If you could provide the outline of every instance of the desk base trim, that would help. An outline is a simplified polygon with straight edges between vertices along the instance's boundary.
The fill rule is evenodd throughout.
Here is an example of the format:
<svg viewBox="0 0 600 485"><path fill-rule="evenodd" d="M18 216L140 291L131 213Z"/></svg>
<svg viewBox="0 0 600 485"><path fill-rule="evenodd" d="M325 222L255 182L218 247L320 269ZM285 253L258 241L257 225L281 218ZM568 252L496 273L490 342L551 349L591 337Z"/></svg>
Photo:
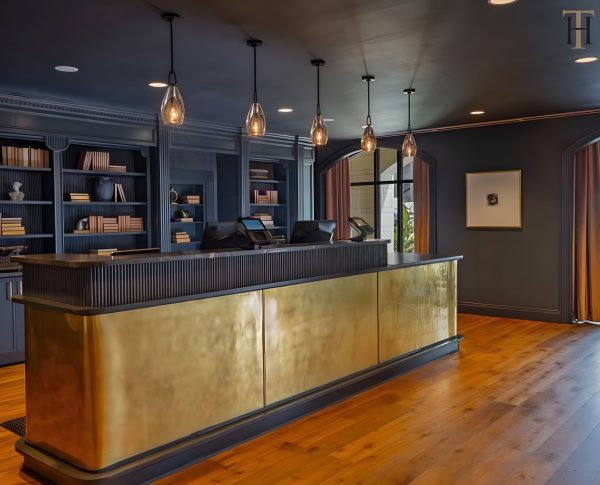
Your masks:
<svg viewBox="0 0 600 485"><path fill-rule="evenodd" d="M70 484L93 484L132 485L154 480L192 465L299 418L385 382L442 357L458 352L462 335L457 335L344 378L311 391L265 408L215 429L194 434L181 440L148 452L104 470L92 472L75 467L48 453L30 445L23 439L18 440L14 448L24 457L23 470L38 479L43 476L43 481Z"/></svg>

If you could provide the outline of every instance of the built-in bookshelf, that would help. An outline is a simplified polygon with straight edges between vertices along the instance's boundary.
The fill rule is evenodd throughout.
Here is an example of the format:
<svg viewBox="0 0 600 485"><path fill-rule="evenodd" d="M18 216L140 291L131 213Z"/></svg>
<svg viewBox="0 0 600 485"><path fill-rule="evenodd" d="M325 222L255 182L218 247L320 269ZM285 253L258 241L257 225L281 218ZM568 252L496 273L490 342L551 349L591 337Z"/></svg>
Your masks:
<svg viewBox="0 0 600 485"><path fill-rule="evenodd" d="M138 149L133 149L86 145L70 145L63 156L62 175L62 203L64 242L64 251L71 253L87 253L91 250L111 248L122 249L146 248L150 246L150 218L148 162ZM96 178L103 178L105 184L114 184L113 197L109 200L98 200L95 196L93 185ZM121 219L136 220L135 227L121 223ZM105 221L98 224L92 224L91 219ZM78 223L85 219L89 222L87 226Z"/></svg>
<svg viewBox="0 0 600 485"><path fill-rule="evenodd" d="M0 222L0 246L25 246L23 253L29 254L34 253L55 252L55 245L53 171L54 166L53 153L47 149L41 140L10 138L0 138L0 217L10 222L6 224ZM21 184L19 191L24 194L23 200L12 200L9 194L14 191L13 185L16 181ZM22 228L18 231L11 230L10 226ZM24 234L13 234L16 232L24 232Z"/></svg>
<svg viewBox="0 0 600 485"><path fill-rule="evenodd" d="M289 237L290 213L288 204L289 190L289 178L288 167L286 161L268 160L250 160L248 177L250 190L249 197L250 215L260 217L271 232L276 235L281 234Z"/></svg>
<svg viewBox="0 0 600 485"><path fill-rule="evenodd" d="M170 219L171 241L171 246L172 250L179 250L198 249L201 243L205 220L204 191L203 184L193 180L185 180L177 178L177 172L174 171L171 181Z"/></svg>

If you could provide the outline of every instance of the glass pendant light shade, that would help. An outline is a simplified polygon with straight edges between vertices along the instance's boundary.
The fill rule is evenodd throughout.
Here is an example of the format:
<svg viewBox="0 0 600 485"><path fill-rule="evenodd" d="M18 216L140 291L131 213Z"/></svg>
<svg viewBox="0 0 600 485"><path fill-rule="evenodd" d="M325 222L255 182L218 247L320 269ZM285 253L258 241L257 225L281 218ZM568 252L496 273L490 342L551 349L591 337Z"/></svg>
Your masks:
<svg viewBox="0 0 600 485"><path fill-rule="evenodd" d="M260 137L265 135L266 131L266 119L262 107L258 101L257 88L257 67L256 48L262 45L262 41L258 39L251 39L247 41L247 45L253 48L253 80L254 84L253 101L249 109L246 119L246 131L249 137Z"/></svg>
<svg viewBox="0 0 600 485"><path fill-rule="evenodd" d="M402 147L402 154L404 159L408 162L412 161L416 155L417 151L417 146L413 134L409 132L405 136Z"/></svg>
<svg viewBox="0 0 600 485"><path fill-rule="evenodd" d="M266 119L260 103L254 101L251 105L246 118L246 131L249 136L257 137L264 136L266 131Z"/></svg>
<svg viewBox="0 0 600 485"><path fill-rule="evenodd" d="M408 95L408 126L407 133L404 139L402 147L402 151L403 159L408 162L412 162L417 153L417 145L414 137L412 133L411 124L411 94L415 93L415 89L411 88L404 89L404 93Z"/></svg>
<svg viewBox="0 0 600 485"><path fill-rule="evenodd" d="M362 75L362 80L367 83L368 99L368 111L366 123L361 140L361 150L367 152L373 152L376 148L377 142L372 125L370 110L370 83L376 79L373 75Z"/></svg>
<svg viewBox="0 0 600 485"><path fill-rule="evenodd" d="M321 115L317 114L314 118L311 126L310 135L311 140L313 144L317 146L321 146L327 144L328 138L328 133L327 128L323 119Z"/></svg>
<svg viewBox="0 0 600 485"><path fill-rule="evenodd" d="M170 69L168 77L168 86L162 101L160 110L162 122L166 125L173 126L177 126L183 123L185 116L185 109L182 97L177 85L177 77L174 68L173 30L173 21L179 17L178 13L169 12L161 14L162 20L169 21L170 31Z"/></svg>
<svg viewBox="0 0 600 485"><path fill-rule="evenodd" d="M161 106L161 116L162 120L165 125L177 126L183 123L185 115L185 109L181 95L177 85L169 85L165 93Z"/></svg>
<svg viewBox="0 0 600 485"><path fill-rule="evenodd" d="M367 152L373 152L376 148L377 144L377 140L375 136L373 128L371 124L367 124L367 125L364 129L363 134L361 140L361 150Z"/></svg>

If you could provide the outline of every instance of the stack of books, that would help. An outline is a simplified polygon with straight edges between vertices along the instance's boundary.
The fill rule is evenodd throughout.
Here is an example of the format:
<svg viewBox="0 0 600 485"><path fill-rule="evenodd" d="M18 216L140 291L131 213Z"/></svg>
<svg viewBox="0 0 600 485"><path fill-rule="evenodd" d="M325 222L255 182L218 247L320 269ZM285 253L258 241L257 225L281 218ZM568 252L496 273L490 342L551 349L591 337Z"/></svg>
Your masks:
<svg viewBox="0 0 600 485"><path fill-rule="evenodd" d="M254 204L278 204L278 190L266 190L252 189L250 195L250 202Z"/></svg>
<svg viewBox="0 0 600 485"><path fill-rule="evenodd" d="M171 242L175 244L186 243L192 242L191 241L189 233L185 232L176 232L171 234Z"/></svg>
<svg viewBox="0 0 600 485"><path fill-rule="evenodd" d="M114 201L117 202L125 202L127 201L125 195L123 187L124 186L120 183L115 183L114 186L115 186L114 193Z"/></svg>
<svg viewBox="0 0 600 485"><path fill-rule="evenodd" d="M68 193L67 196L67 200L69 200L72 202L88 203L91 202L90 195L87 193Z"/></svg>
<svg viewBox="0 0 600 485"><path fill-rule="evenodd" d="M141 217L130 217L129 228L130 231L136 232L140 232L144 231L144 227L143 218Z"/></svg>
<svg viewBox="0 0 600 485"><path fill-rule="evenodd" d="M2 146L2 165L21 167L45 168L49 168L49 154L48 150L31 148L32 147L22 147Z"/></svg>
<svg viewBox="0 0 600 485"><path fill-rule="evenodd" d="M104 229L100 232L109 233L115 233L119 232L119 228L118 219L117 217L103 217L103 225L102 229Z"/></svg>
<svg viewBox="0 0 600 485"><path fill-rule="evenodd" d="M110 155L108 152L91 151L86 151L80 153L78 164L78 169L82 170L105 171L109 171L110 163L109 161Z"/></svg>
<svg viewBox="0 0 600 485"><path fill-rule="evenodd" d="M250 179L255 180L265 180L269 179L269 170L267 169L255 168L250 168Z"/></svg>
<svg viewBox="0 0 600 485"><path fill-rule="evenodd" d="M118 250L117 248L107 248L103 249L91 249L89 250L89 254L93 255L104 256L112 256L112 253Z"/></svg>
<svg viewBox="0 0 600 485"><path fill-rule="evenodd" d="M3 236L14 236L25 235L25 229L22 225L22 218L18 217L11 218L3 217L0 213L0 234Z"/></svg>
<svg viewBox="0 0 600 485"><path fill-rule="evenodd" d="M201 196L192 194L188 194L188 195L181 196L179 199L179 203L186 204L195 205L199 205L201 202L200 197Z"/></svg>
<svg viewBox="0 0 600 485"><path fill-rule="evenodd" d="M176 218L175 217L174 222L194 222L194 219L191 217L186 217L184 218Z"/></svg>
<svg viewBox="0 0 600 485"><path fill-rule="evenodd" d="M127 232L131 231L130 226L131 228L131 217L128 215L118 215L117 218L118 224L118 228L119 232Z"/></svg>
<svg viewBox="0 0 600 485"><path fill-rule="evenodd" d="M267 228L269 227L273 227L275 226L272 215L268 213L260 213L258 212L253 214L253 217L260 219Z"/></svg>
<svg viewBox="0 0 600 485"><path fill-rule="evenodd" d="M122 173L127 171L127 169L125 165L115 165L109 164L108 171L111 172L117 172Z"/></svg>

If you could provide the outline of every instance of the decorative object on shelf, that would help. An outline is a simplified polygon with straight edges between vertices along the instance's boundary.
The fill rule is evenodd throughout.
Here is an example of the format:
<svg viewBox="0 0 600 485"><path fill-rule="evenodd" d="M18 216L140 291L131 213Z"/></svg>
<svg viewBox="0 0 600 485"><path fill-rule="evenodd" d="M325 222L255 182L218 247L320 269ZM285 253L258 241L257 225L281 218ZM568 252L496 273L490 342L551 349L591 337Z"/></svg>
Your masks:
<svg viewBox="0 0 600 485"><path fill-rule="evenodd" d="M183 209L178 209L175 214L178 219L186 219L191 217L190 211Z"/></svg>
<svg viewBox="0 0 600 485"><path fill-rule="evenodd" d="M114 196L115 188L114 180L109 177L104 176L102 177L95 177L92 182L92 192L94 201L103 202L108 202L112 201Z"/></svg>
<svg viewBox="0 0 600 485"><path fill-rule="evenodd" d="M316 114L313 120L310 132L310 137L313 144L317 146L322 146L328 143L328 132L324 121L321 115L320 98L320 67L324 65L325 61L321 59L311 59L311 64L317 68L317 109Z"/></svg>
<svg viewBox="0 0 600 485"><path fill-rule="evenodd" d="M161 119L165 125L178 126L183 123L185 115L185 109L182 97L177 84L177 77L174 68L173 30L173 21L181 16L176 13L169 12L161 14L163 20L168 21L170 28L170 70L168 76L168 86L161 104Z"/></svg>
<svg viewBox="0 0 600 485"><path fill-rule="evenodd" d="M37 149L29 147L2 146L2 165L17 167L46 168L49 168L49 151L44 149Z"/></svg>
<svg viewBox="0 0 600 485"><path fill-rule="evenodd" d="M25 229L22 225L22 217L4 217L0 212L0 235L5 236L16 236L25 235Z"/></svg>
<svg viewBox="0 0 600 485"><path fill-rule="evenodd" d="M483 228L522 229L522 205L521 170L507 170L501 171L466 173L466 228Z"/></svg>
<svg viewBox="0 0 600 485"><path fill-rule="evenodd" d="M66 193L66 198L72 202L84 203L88 203L91 202L90 195L87 193L68 193L67 195Z"/></svg>
<svg viewBox="0 0 600 485"><path fill-rule="evenodd" d="M246 119L246 131L249 136L257 137L264 136L266 131L266 119L262 107L258 101L257 90L257 75L256 48L262 45L262 41L258 39L251 39L247 41L247 45L253 48L253 66L254 80L253 101L248 112Z"/></svg>
<svg viewBox="0 0 600 485"><path fill-rule="evenodd" d="M110 152L92 151L84 151L80 152L78 161L77 168L81 170L103 171L107 172L110 171Z"/></svg>
<svg viewBox="0 0 600 485"><path fill-rule="evenodd" d="M408 163L412 162L417 152L417 146L416 142L412 133L411 122L411 94L416 93L415 89L411 88L404 89L404 93L408 95L408 126L407 133L404 139L402 146L402 151L403 159Z"/></svg>
<svg viewBox="0 0 600 485"><path fill-rule="evenodd" d="M18 181L16 181L12 183L13 191L8 194L11 200L14 201L23 201L25 197L25 193L24 193L19 189L22 187L22 183Z"/></svg>
<svg viewBox="0 0 600 485"><path fill-rule="evenodd" d="M82 231L88 231L89 233L89 221L88 217L85 217L78 220L75 227L75 232Z"/></svg>
<svg viewBox="0 0 600 485"><path fill-rule="evenodd" d="M169 200L171 204L176 204L179 198L179 195L177 191L173 188L171 188L169 192Z"/></svg>
<svg viewBox="0 0 600 485"><path fill-rule="evenodd" d="M361 149L366 152L373 152L376 148L377 142L372 125L370 110L370 83L376 79L373 75L362 75L362 80L367 83L368 107L368 112L367 116L366 123L361 140Z"/></svg>

